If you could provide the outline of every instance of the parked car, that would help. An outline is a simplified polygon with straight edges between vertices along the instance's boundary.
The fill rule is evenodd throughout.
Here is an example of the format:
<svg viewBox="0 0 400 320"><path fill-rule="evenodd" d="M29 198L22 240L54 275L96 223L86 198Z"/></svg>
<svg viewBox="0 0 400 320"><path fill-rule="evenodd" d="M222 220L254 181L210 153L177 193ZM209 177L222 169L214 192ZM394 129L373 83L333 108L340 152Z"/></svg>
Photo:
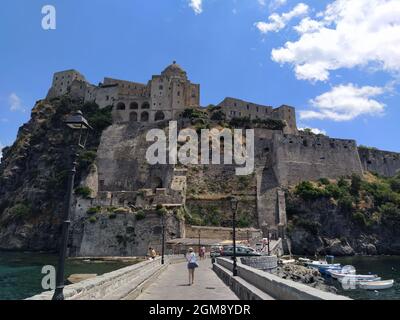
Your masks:
<svg viewBox="0 0 400 320"><path fill-rule="evenodd" d="M253 249L249 247L241 246L236 246L236 256L261 256L261 254L257 252ZM224 247L221 252L221 256L233 256L233 246L224 246Z"/></svg>
<svg viewBox="0 0 400 320"><path fill-rule="evenodd" d="M213 258L219 257L221 255L221 251L223 247L220 245L213 245L212 247L211 245L210 252L210 257Z"/></svg>

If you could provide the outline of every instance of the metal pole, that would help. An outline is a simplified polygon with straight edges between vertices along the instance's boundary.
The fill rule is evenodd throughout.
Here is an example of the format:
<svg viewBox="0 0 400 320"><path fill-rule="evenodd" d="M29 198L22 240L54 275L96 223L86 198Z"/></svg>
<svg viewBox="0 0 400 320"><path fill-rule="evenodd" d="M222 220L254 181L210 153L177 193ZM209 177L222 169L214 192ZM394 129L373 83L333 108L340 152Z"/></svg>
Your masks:
<svg viewBox="0 0 400 320"><path fill-rule="evenodd" d="M162 220L162 256L161 263L163 266L165 262L164 258L165 252L165 224L164 215L163 213Z"/></svg>
<svg viewBox="0 0 400 320"><path fill-rule="evenodd" d="M61 241L59 253L59 258L57 267L56 282L56 287L52 300L64 300L63 290L64 288L65 266L65 261L67 253L67 246L69 233L70 221L70 217L72 202L73 189L76 171L77 159L78 155L73 148L71 157L72 163L72 168L69 173L68 183L67 190L67 195L64 206L64 211L63 220Z"/></svg>
<svg viewBox="0 0 400 320"><path fill-rule="evenodd" d="M237 206L233 211L233 276L237 276L238 275L237 268L236 249L236 214Z"/></svg>
<svg viewBox="0 0 400 320"><path fill-rule="evenodd" d="M268 228L267 231L267 238L268 244L267 242L268 250L268 257L270 254L270 232Z"/></svg>

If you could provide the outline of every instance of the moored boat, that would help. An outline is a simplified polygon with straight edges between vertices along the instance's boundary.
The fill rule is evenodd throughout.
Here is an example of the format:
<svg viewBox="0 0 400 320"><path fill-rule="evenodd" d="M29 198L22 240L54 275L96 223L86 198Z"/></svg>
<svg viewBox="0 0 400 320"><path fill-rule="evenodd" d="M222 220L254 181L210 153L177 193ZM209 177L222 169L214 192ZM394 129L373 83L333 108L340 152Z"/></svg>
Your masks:
<svg viewBox="0 0 400 320"><path fill-rule="evenodd" d="M387 289L391 288L394 284L394 280L392 278L391 280L375 281L362 281L358 283L359 288L367 290L380 290Z"/></svg>
<svg viewBox="0 0 400 320"><path fill-rule="evenodd" d="M330 273L332 277L338 280L341 280L345 278L348 279L353 279L359 281L368 280L372 280L378 278L378 275L369 274L369 275L350 274L348 273L340 273L332 271L331 273Z"/></svg>

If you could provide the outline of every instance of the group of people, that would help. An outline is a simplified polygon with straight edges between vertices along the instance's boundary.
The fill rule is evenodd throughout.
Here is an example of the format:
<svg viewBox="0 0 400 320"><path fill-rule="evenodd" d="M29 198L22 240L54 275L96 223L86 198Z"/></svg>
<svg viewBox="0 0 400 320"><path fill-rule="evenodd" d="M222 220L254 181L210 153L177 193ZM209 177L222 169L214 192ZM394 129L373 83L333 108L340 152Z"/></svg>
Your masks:
<svg viewBox="0 0 400 320"><path fill-rule="evenodd" d="M186 260L187 262L187 266L189 274L189 286L193 285L194 283L194 279L195 269L199 267L198 261L197 260L197 256L193 249L193 248L190 247L185 255ZM149 259L154 260L157 256L157 254L154 248L150 247L148 253L148 255ZM206 259L206 249L204 246L199 249L199 256L200 260Z"/></svg>

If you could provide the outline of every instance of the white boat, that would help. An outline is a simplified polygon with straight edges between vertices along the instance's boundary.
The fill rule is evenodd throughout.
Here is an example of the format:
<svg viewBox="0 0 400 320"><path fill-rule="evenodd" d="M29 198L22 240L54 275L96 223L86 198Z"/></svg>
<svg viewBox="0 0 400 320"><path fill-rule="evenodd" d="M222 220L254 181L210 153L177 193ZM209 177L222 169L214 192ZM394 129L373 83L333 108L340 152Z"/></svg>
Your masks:
<svg viewBox="0 0 400 320"><path fill-rule="evenodd" d="M282 265L291 264L296 262L296 260L294 259L281 259L280 262Z"/></svg>
<svg viewBox="0 0 400 320"><path fill-rule="evenodd" d="M346 278L338 279L339 282L344 283L348 281L351 282L358 284L362 282L366 282L381 281L381 277L372 278L368 279L362 279L362 280L355 278L348 278L344 277Z"/></svg>
<svg viewBox="0 0 400 320"><path fill-rule="evenodd" d="M307 266L320 269L326 269L339 268L342 266L339 263L335 264L329 264L325 261L313 261L308 263L307 262Z"/></svg>
<svg viewBox="0 0 400 320"><path fill-rule="evenodd" d="M332 277L338 280L341 280L345 278L348 279L353 279L359 281L368 280L372 280L378 278L378 276L376 275L361 275L357 274L341 273L332 271L330 273Z"/></svg>
<svg viewBox="0 0 400 320"><path fill-rule="evenodd" d="M301 258L301 257L297 260L301 263L310 263L313 261L307 258Z"/></svg>
<svg viewBox="0 0 400 320"><path fill-rule="evenodd" d="M391 288L394 284L394 280L392 278L391 280L377 281L368 281L362 282L364 281L359 282L358 284L361 289L372 290L380 290L387 289Z"/></svg>

